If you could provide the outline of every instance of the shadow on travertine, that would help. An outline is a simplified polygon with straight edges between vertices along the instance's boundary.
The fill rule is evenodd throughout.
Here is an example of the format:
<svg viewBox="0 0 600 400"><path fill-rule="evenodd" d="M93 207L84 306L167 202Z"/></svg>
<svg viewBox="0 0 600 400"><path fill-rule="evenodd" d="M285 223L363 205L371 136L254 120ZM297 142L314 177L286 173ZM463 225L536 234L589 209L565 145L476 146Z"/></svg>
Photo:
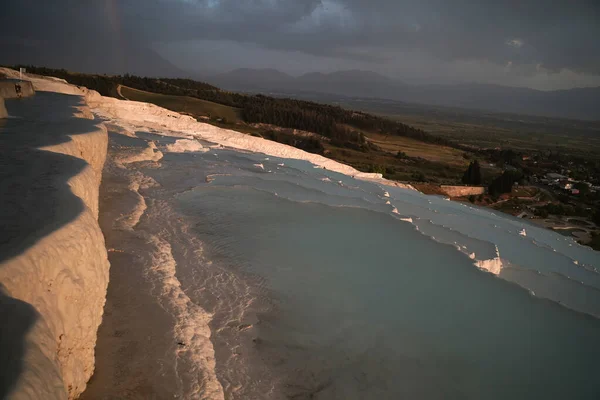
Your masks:
<svg viewBox="0 0 600 400"><path fill-rule="evenodd" d="M43 238L78 217L85 207L82 201L72 193L66 181L84 169L88 163L78 158L42 150L38 148L67 142L71 140L68 136L90 132L98 121L71 117L83 103L79 97L53 93L38 93L35 97L5 101L10 118L0 121L0 274L4 262L21 254ZM21 372L25 336L39 316L33 306L7 295L5 288L0 281L0 398L6 398L18 380Z"/></svg>
<svg viewBox="0 0 600 400"><path fill-rule="evenodd" d="M37 318L38 314L30 304L24 302L5 295L2 285L0 283L0 322L1 320L0 331L0 399L5 399L9 394L15 385L22 371L22 359L25 351L23 339L34 324Z"/></svg>
<svg viewBox="0 0 600 400"><path fill-rule="evenodd" d="M97 121L71 117L83 103L79 97L54 93L41 93L37 96L25 99L7 101L7 108L12 118L3 121L0 127L0 222L2 226L0 233L0 263L21 253L44 236L77 217L84 208L83 201L71 193L67 181L85 168L87 164L83 159L37 149L41 147L54 145L70 141L69 135L88 133L95 128Z"/></svg>

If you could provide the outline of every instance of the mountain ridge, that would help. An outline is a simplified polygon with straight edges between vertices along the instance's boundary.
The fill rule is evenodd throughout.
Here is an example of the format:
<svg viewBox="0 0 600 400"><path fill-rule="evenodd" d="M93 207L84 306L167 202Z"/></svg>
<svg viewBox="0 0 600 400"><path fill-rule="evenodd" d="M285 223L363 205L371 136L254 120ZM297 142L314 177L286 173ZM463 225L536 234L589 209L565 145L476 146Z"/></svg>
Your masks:
<svg viewBox="0 0 600 400"><path fill-rule="evenodd" d="M600 120L600 87L590 87L545 91L529 88L480 83L436 84L410 84L390 78L372 71L354 70L344 70L327 73L313 72L294 77L277 70L268 69L269 73L278 78L260 79L260 74L246 72L255 70L247 68L235 70L236 80L228 79L228 74L221 74L206 78L209 82L228 90L252 92L277 91L291 95L302 92L310 92L369 98L385 99L413 103L453 107L551 117L591 120Z"/></svg>

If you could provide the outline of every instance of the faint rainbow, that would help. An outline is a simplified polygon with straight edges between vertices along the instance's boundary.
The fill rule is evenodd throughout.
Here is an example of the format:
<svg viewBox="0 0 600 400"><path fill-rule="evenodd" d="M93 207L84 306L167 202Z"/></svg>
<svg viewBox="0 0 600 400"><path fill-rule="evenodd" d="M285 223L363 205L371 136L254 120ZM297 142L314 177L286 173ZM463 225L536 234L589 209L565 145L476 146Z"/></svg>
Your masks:
<svg viewBox="0 0 600 400"><path fill-rule="evenodd" d="M116 66L120 69L124 70L126 69L125 50L126 43L122 27L120 12L117 3L118 0L104 0L104 10L112 36L111 40L112 44L115 48L114 54L117 58Z"/></svg>

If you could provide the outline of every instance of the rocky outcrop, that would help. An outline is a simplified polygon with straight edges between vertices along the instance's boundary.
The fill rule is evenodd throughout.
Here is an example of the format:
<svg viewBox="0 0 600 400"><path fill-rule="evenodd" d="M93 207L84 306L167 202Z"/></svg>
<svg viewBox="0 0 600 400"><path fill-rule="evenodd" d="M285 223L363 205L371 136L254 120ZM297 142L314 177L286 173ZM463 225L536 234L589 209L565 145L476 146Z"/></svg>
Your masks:
<svg viewBox="0 0 600 400"><path fill-rule="evenodd" d="M94 352L97 330L101 321L108 282L109 264L103 236L97 221L99 188L103 166L106 157L108 137L105 127L97 121L82 117L91 116L83 97L54 93L39 93L29 101L7 100L8 109L16 118L7 120L0 128L1 165L0 178L0 223L3 228L0 235L0 351L4 370L11 371L0 378L0 398L19 399L57 399L76 398L84 389L94 370Z"/></svg>

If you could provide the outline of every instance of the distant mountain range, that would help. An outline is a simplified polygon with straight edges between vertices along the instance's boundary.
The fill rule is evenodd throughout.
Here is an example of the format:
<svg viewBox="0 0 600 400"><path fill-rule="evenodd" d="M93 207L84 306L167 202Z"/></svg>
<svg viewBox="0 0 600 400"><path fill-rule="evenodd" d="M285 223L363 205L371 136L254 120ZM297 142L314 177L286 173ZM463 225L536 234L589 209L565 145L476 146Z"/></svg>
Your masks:
<svg viewBox="0 0 600 400"><path fill-rule="evenodd" d="M600 87L550 91L542 91L526 88L520 88L486 84L464 84L444 85L440 84L420 85L412 85L383 76L374 72L354 70L329 73L311 73L295 77L273 69L238 69L230 72L204 78L210 83L228 90L252 92L277 92L291 95L302 92L314 92L366 98L376 98L433 105L552 117L592 120L600 120Z"/></svg>
<svg viewBox="0 0 600 400"><path fill-rule="evenodd" d="M205 78L211 83L228 90L233 90L254 92L267 91L277 91L296 92L300 91L336 94L348 96L355 96L393 99L399 88L407 85L374 72L354 70L334 72L328 74L317 72L309 73L296 78L279 71L271 69L237 69L231 72Z"/></svg>
<svg viewBox="0 0 600 400"><path fill-rule="evenodd" d="M0 39L0 65L26 64L54 68L63 68L73 71L88 73L123 74L127 73L140 76L163 77L180 77L201 80L228 90L248 92L277 93L292 97L304 93L334 94L348 97L386 99L403 102L541 116L590 120L600 120L600 87L552 91L545 91L485 84L429 85L413 85L393 79L371 71L352 70L329 73L314 72L295 77L274 69L256 69L244 68L217 75L185 71L177 67L151 49L120 43L97 44L92 50L87 43L79 45L75 43L68 46L59 46L46 42L13 42Z"/></svg>

